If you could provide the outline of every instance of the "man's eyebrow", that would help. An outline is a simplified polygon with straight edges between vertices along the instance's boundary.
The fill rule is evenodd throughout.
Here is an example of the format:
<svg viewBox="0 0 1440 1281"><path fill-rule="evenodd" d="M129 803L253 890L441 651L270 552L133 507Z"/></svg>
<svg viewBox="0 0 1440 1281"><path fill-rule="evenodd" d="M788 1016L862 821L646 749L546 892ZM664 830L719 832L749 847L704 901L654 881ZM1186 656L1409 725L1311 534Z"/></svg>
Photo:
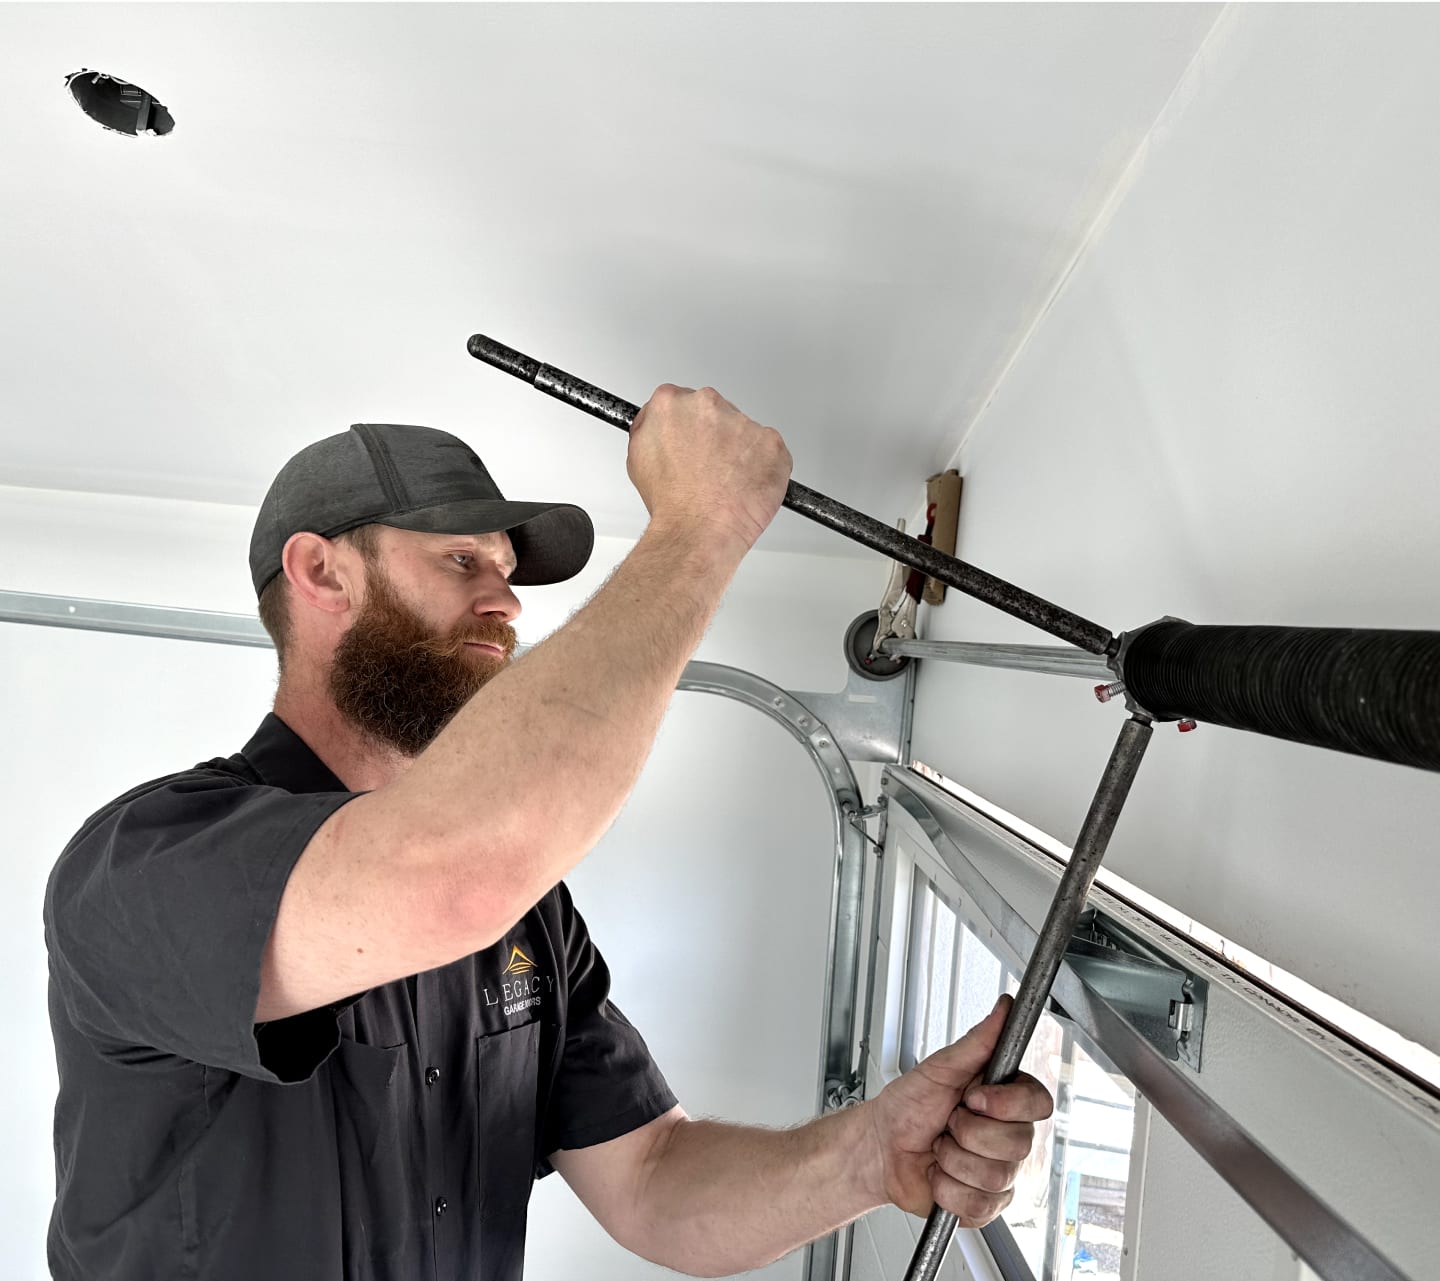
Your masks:
<svg viewBox="0 0 1440 1281"><path fill-rule="evenodd" d="M462 546L468 551L479 551L482 537L473 535L442 535L441 539L442 545L453 547ZM510 554L499 558L497 563L501 566L508 577L514 573L518 567L518 558L515 553L512 546Z"/></svg>

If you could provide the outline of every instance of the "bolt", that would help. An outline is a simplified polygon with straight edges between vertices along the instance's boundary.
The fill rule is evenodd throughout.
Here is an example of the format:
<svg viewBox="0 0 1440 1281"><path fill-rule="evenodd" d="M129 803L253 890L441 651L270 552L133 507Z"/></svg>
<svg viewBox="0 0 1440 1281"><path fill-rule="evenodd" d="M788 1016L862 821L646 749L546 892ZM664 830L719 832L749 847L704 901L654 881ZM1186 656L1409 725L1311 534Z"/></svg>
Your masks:
<svg viewBox="0 0 1440 1281"><path fill-rule="evenodd" d="M1177 725L1179 732L1184 733L1192 731L1198 727L1196 720L1189 718L1184 718L1179 721Z"/></svg>
<svg viewBox="0 0 1440 1281"><path fill-rule="evenodd" d="M1094 688L1095 698L1101 703L1106 703L1123 693L1125 689L1124 682L1117 681L1112 683L1099 685Z"/></svg>

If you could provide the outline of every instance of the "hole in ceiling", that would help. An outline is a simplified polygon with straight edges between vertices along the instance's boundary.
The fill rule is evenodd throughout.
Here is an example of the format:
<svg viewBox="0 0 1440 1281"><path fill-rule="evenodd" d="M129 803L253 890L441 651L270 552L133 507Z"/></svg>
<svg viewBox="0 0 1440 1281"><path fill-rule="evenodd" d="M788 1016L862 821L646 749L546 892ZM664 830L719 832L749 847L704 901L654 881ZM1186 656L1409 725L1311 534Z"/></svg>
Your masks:
<svg viewBox="0 0 1440 1281"><path fill-rule="evenodd" d="M132 136L164 136L174 129L174 120L169 111L149 93L138 86L105 73L83 69L66 77L66 85L74 99L87 116L109 130Z"/></svg>

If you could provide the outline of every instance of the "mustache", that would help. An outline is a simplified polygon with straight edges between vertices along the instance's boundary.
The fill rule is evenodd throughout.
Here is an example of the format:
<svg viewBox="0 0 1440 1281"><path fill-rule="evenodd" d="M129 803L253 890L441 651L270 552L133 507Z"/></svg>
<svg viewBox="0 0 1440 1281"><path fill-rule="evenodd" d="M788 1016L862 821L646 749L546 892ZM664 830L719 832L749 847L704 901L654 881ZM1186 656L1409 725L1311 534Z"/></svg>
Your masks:
<svg viewBox="0 0 1440 1281"><path fill-rule="evenodd" d="M517 632L508 623L495 619L480 618L445 637L422 640L409 647L415 651L458 658L468 644L474 643L494 645L502 650L504 658L508 659L512 656L518 642Z"/></svg>

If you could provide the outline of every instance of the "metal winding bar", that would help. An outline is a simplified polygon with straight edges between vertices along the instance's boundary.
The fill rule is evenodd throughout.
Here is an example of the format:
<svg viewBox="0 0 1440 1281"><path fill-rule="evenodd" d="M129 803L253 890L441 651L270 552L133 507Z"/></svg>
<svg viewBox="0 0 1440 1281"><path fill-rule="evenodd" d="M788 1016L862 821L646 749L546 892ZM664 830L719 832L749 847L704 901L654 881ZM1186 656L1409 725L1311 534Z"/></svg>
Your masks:
<svg viewBox="0 0 1440 1281"><path fill-rule="evenodd" d="M791 481L783 505L801 515L1041 629L1090 653L1104 654L1117 640L1107 629L888 526L825 495ZM468 340L467 349L474 358L530 383L545 393L628 432L640 407L559 369L544 364L486 336L477 333Z"/></svg>
<svg viewBox="0 0 1440 1281"><path fill-rule="evenodd" d="M1122 727L1044 922L994 1052L983 1076L983 1084L1006 1083L1016 1075L1025 1051L1049 999L1050 992L1128 793L1153 731L1148 719L1131 717ZM936 1206L929 1215L906 1274L907 1281L935 1281L958 1222L957 1216Z"/></svg>

